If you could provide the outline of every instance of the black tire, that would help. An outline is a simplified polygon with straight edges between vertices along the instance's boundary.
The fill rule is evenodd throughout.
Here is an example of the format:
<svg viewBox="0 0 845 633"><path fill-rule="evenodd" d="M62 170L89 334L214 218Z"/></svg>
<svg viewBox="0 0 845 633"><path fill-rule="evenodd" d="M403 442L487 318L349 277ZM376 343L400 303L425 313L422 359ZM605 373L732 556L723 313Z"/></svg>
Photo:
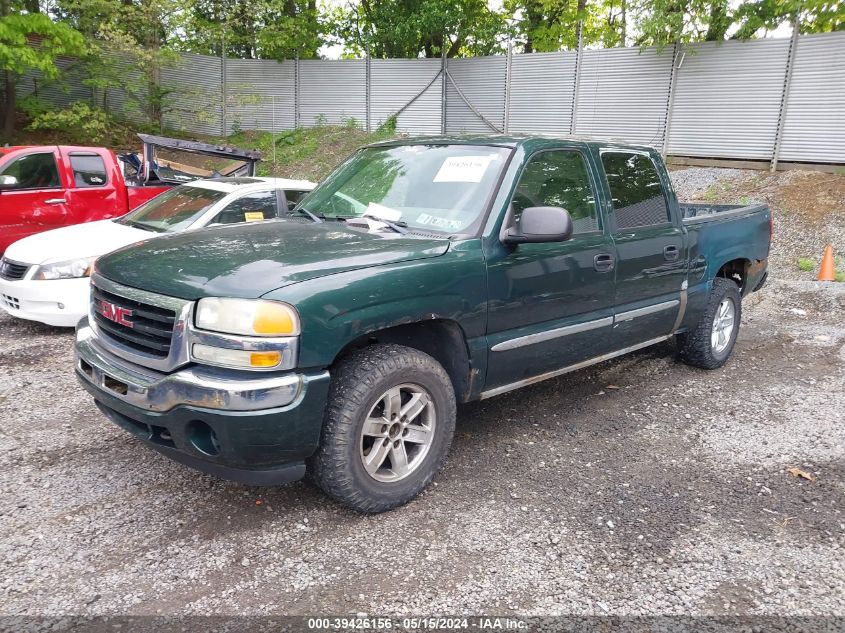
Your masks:
<svg viewBox="0 0 845 633"><path fill-rule="evenodd" d="M403 505L428 486L442 465L449 450L454 433L456 414L456 402L452 383L442 366L430 356L418 350L393 344L373 346L354 352L339 362L332 371L332 378L319 449L308 461L309 476L325 493L347 506L362 513L378 513ZM366 470L361 457L362 428L370 411L380 400L380 396L392 387L412 383L425 389L431 397L436 423L428 450L419 463L405 478L394 482L377 481Z"/></svg>
<svg viewBox="0 0 845 633"><path fill-rule="evenodd" d="M741 316L741 297L739 288L735 281L724 278L715 278L704 313L695 328L687 332L678 335L677 340L680 358L687 364L704 369L715 369L721 367L728 359L734 347L740 326ZM718 350L713 347L711 335L718 310L723 301L731 301L734 309L734 325L726 346L722 349Z"/></svg>

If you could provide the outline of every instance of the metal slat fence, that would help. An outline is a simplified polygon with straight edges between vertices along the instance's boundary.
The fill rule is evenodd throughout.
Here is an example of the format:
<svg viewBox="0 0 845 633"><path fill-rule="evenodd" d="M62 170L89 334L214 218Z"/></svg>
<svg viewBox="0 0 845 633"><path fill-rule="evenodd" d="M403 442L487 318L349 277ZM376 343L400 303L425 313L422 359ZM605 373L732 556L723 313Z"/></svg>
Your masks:
<svg viewBox="0 0 845 633"><path fill-rule="evenodd" d="M662 50L629 48L497 56L458 59L322 60L238 60L186 54L175 64L161 69L161 86L167 94L163 125L199 134L229 134L238 129L276 131L325 124L355 124L372 130L396 115L398 131L413 134L493 132L568 134L574 133L650 144L674 156L845 164L845 32L789 38L670 46ZM137 100L110 87L105 95L86 86L80 68L65 60L67 71L61 82L52 84L35 74L19 82L19 97L34 93L59 107L77 100L90 100L137 121L148 114L138 109Z"/></svg>

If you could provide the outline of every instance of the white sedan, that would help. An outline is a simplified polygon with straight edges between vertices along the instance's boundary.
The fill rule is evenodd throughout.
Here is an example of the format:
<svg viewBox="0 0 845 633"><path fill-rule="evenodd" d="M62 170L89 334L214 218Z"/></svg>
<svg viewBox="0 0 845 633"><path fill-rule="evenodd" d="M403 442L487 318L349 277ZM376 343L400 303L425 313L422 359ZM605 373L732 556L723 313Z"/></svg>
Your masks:
<svg viewBox="0 0 845 633"><path fill-rule="evenodd" d="M7 248L0 262L0 306L12 316L62 327L73 327L88 311L90 272L95 259L116 249L164 234L202 228L207 226L267 220L284 216L302 196L315 186L312 182L272 178L240 177L200 180L168 190L120 218L80 224L36 234L17 241Z"/></svg>

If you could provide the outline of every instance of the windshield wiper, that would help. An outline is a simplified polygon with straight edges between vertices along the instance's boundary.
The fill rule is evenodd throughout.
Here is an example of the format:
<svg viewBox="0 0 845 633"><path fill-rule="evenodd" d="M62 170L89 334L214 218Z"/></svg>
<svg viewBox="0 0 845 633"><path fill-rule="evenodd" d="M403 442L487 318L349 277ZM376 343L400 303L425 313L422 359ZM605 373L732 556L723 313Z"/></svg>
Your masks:
<svg viewBox="0 0 845 633"><path fill-rule="evenodd" d="M402 221L393 222L373 214L364 214L358 217L371 219L382 223L397 233L405 235L404 234L408 234L407 223Z"/></svg>
<svg viewBox="0 0 845 633"><path fill-rule="evenodd" d="M319 216L309 211L305 207L300 207L292 210L291 212L298 212L306 216L316 223L321 223L324 219L324 217Z"/></svg>
<svg viewBox="0 0 845 633"><path fill-rule="evenodd" d="M152 232L160 233L165 232L165 229L159 229L143 223L128 220L124 222L125 225L147 231Z"/></svg>

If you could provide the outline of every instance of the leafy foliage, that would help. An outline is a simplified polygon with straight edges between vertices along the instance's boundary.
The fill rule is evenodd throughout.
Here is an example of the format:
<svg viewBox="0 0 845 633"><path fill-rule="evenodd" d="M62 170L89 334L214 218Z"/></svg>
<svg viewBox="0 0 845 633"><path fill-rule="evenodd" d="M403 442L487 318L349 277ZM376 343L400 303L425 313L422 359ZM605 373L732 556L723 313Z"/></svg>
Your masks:
<svg viewBox="0 0 845 633"><path fill-rule="evenodd" d="M337 36L345 43L348 52L358 56L368 51L372 57L389 58L439 57L444 50L449 57L490 54L503 51L501 36L506 28L505 15L490 9L486 0L360 0L362 2L333 10L331 17Z"/></svg>
<svg viewBox="0 0 845 633"><path fill-rule="evenodd" d="M228 57L247 58L292 59L297 53L301 58L314 58L323 42L321 17L314 0L187 0L188 9L182 25L187 36L174 42L177 49L220 56L224 51Z"/></svg>
<svg viewBox="0 0 845 633"><path fill-rule="evenodd" d="M54 78L60 73L55 61L62 56L73 56L83 54L86 49L84 39L80 33L65 23L52 21L48 16L39 13L32 14L11 14L0 17L0 69L19 75L32 70L40 71L45 77ZM30 38L35 45L30 47Z"/></svg>
<svg viewBox="0 0 845 633"><path fill-rule="evenodd" d="M101 143L107 140L112 125L108 115L102 110L90 107L86 102L76 102L64 110L43 112L34 117L28 126L29 130L72 130L80 142L89 143Z"/></svg>

